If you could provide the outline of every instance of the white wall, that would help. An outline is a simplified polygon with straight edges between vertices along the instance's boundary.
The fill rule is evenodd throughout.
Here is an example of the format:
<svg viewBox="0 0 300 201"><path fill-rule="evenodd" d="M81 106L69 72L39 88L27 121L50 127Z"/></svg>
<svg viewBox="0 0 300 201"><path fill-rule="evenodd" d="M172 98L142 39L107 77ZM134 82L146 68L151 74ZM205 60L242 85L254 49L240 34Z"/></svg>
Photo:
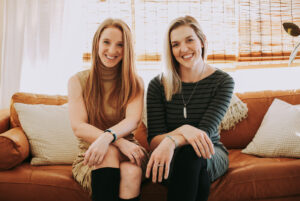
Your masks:
<svg viewBox="0 0 300 201"><path fill-rule="evenodd" d="M4 19L4 1L6 0L0 0L0 71L1 73L2 59L2 42L3 38L4 26L3 21L4 21L3 17Z"/></svg>

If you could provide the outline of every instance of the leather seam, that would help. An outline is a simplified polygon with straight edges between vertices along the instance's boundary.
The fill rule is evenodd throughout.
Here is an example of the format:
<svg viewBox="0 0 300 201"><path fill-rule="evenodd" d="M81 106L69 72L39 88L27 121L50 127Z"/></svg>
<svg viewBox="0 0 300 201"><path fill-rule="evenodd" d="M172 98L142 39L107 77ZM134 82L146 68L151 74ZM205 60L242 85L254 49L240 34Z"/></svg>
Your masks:
<svg viewBox="0 0 300 201"><path fill-rule="evenodd" d="M262 179L258 179L254 180L252 179L253 180L248 180L244 182L225 182L228 184L238 184L249 183L261 181L270 181L289 178L297 179L299 177L300 180L300 175L294 175L292 176L280 177L276 178Z"/></svg>
<svg viewBox="0 0 300 201"><path fill-rule="evenodd" d="M289 97L296 96L300 94L300 93L298 93L294 94L280 95L274 95L266 97L251 97L243 98L238 96L239 95L241 94L237 94L237 95L241 100L245 101L243 100L252 100L265 99L276 98Z"/></svg>
<svg viewBox="0 0 300 201"><path fill-rule="evenodd" d="M70 188L61 186L54 185L42 184L33 183L29 182L18 182L20 183L14 182L1 182L0 180L0 184L12 184L19 185L17 184L22 185L24 184L29 185L43 186L48 187L60 188L72 190L78 191L74 188Z"/></svg>

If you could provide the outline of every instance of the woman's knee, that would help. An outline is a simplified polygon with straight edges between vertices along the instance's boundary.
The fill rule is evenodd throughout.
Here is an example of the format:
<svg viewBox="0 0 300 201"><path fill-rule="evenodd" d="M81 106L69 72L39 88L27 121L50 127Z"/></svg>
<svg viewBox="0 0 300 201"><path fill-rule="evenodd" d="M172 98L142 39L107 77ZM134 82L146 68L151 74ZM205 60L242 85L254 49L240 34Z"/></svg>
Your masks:
<svg viewBox="0 0 300 201"><path fill-rule="evenodd" d="M201 165L201 167L206 167L207 165L207 159L206 159L202 157L198 157L195 152L192 146L190 145L187 145L180 147L177 154L176 155L177 161L180 161L186 164L195 163L199 165Z"/></svg>
<svg viewBox="0 0 300 201"><path fill-rule="evenodd" d="M117 147L113 145L109 145L107 152L105 156L109 157L113 157L118 158L120 157L120 152L118 148Z"/></svg>
<svg viewBox="0 0 300 201"><path fill-rule="evenodd" d="M194 149L191 145L185 145L181 147L180 147L178 151L178 157L188 159L196 159L200 158L196 155L196 153Z"/></svg>
<svg viewBox="0 0 300 201"><path fill-rule="evenodd" d="M193 148L190 144L186 145L185 145L180 148L181 152L188 153L195 153L194 149Z"/></svg>
<svg viewBox="0 0 300 201"><path fill-rule="evenodd" d="M134 182L140 183L142 178L142 171L141 167L137 166L137 165L127 161L125 162L123 162L120 164L121 180L125 180L132 183Z"/></svg>
<svg viewBox="0 0 300 201"><path fill-rule="evenodd" d="M99 168L108 167L112 167L119 168L120 156L120 152L118 148L112 145L109 145L108 149L102 161L99 165L95 166L95 169Z"/></svg>

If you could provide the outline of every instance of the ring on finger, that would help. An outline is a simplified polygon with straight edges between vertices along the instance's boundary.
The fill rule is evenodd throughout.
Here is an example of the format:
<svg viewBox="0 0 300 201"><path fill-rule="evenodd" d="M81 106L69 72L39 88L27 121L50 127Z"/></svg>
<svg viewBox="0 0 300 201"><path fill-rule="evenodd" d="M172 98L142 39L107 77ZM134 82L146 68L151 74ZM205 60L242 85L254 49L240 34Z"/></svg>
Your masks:
<svg viewBox="0 0 300 201"><path fill-rule="evenodd" d="M159 164L156 166L160 167L164 167L164 164Z"/></svg>

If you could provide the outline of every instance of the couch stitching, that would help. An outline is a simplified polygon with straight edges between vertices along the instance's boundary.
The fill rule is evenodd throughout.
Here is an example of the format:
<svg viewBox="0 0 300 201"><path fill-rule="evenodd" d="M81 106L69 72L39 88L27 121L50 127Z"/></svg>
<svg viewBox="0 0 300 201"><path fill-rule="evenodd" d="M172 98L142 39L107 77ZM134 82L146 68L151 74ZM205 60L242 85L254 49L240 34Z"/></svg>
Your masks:
<svg viewBox="0 0 300 201"><path fill-rule="evenodd" d="M254 182L261 181L270 181L277 180L281 179L292 178L294 179L299 177L300 180L300 175L292 175L294 176L289 176L281 177L266 179L257 179L253 180L253 179L242 182L225 182L227 183L236 184L240 184L252 182L256 181Z"/></svg>
<svg viewBox="0 0 300 201"><path fill-rule="evenodd" d="M62 186L52 185L45 184L41 184L29 182L1 182L0 180L0 184L15 184L24 185L22 184L30 185L45 186L57 188L69 189L70 190L78 191L78 190L74 188L70 188Z"/></svg>
<svg viewBox="0 0 300 201"><path fill-rule="evenodd" d="M274 197L277 201L279 198L284 198L282 199L289 198L298 198L300 194L293 194L295 195L284 196L276 197L278 196L273 197L275 196L271 197L264 197L252 199L249 201L258 201L268 199L274 199Z"/></svg>
<svg viewBox="0 0 300 201"><path fill-rule="evenodd" d="M241 98L238 96L243 94L237 94L238 97L242 100L249 100L262 99L277 98L288 97L300 95L300 93L295 93L295 94L279 95L272 95L271 97L271 95L267 97L253 97Z"/></svg>

